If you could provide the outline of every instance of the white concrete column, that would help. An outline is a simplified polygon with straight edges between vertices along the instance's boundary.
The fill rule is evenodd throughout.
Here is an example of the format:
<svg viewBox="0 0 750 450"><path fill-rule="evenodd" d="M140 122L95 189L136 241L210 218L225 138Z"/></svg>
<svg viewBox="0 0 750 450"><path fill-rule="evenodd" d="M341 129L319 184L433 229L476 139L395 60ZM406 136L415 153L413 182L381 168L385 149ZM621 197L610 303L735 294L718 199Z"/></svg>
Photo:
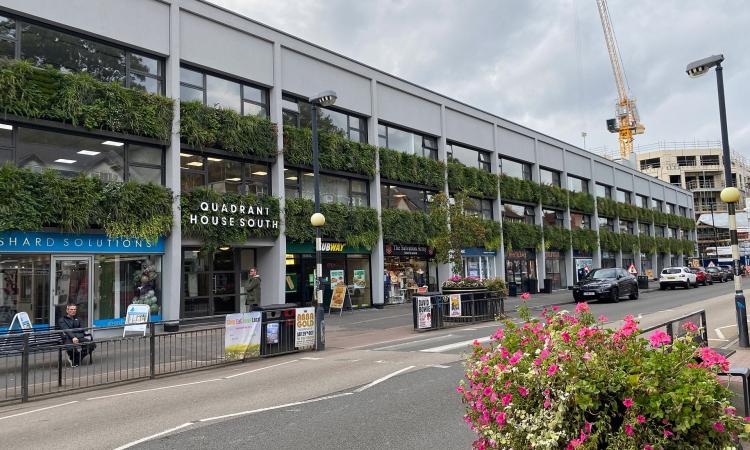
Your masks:
<svg viewBox="0 0 750 450"><path fill-rule="evenodd" d="M561 288L565 288L573 285L574 268L573 265L573 256L572 243L568 245L568 246L564 254L565 267L564 268L566 277L565 278L565 283L561 285ZM567 164L566 159L567 152L563 152L563 171L561 175L561 181L562 185L565 189L569 189L568 180ZM571 219L569 203L564 210L563 227L568 230L571 230Z"/></svg>
<svg viewBox="0 0 750 450"><path fill-rule="evenodd" d="M599 225L598 208L596 190L596 185L594 173L594 163L593 159L590 159L590 168L592 176L591 183L592 183L591 188L594 199L594 211L592 215L591 224L592 228L597 234L597 247L592 256L592 263L595 268L601 267L601 246L599 236Z"/></svg>
<svg viewBox="0 0 750 450"><path fill-rule="evenodd" d="M170 145L166 148L165 167L165 174L166 186L170 188L176 196L173 205L173 225L171 233L166 239L166 243L162 269L162 316L164 320L172 320L179 319L181 315L181 272L182 268L181 259L182 246L181 227L181 213L179 207L179 202L181 185L180 180L180 135L179 131L180 117L179 97L180 37L180 23L179 4L172 3L169 7L170 11L169 22L170 30L169 55L166 60L165 73L166 95L174 99L172 131Z"/></svg>
<svg viewBox="0 0 750 450"><path fill-rule="evenodd" d="M618 250L615 255L616 262L615 263L616 267L622 267L622 250ZM619 214L618 214L615 219L614 226L615 233L619 233L621 232L620 227L620 223Z"/></svg>
<svg viewBox="0 0 750 450"><path fill-rule="evenodd" d="M384 251L383 234L381 218L381 202L379 152L376 156L376 173L369 185L370 195L370 206L376 209L379 223L381 223L381 229L376 246L372 249L371 258L372 302L374 307L382 307L385 299L384 286ZM371 104L371 113L368 122L368 143L377 148L379 143L378 130L377 80L370 80Z"/></svg>
<svg viewBox="0 0 750 450"><path fill-rule="evenodd" d="M448 183L447 170L447 148L446 125L446 114L445 105L441 104L440 108L441 132L438 141L438 159L446 164L446 169L444 173L444 193L448 199L450 199L450 195ZM441 282L441 283L452 276L452 268L450 263L446 264L438 264L438 276Z"/></svg>
<svg viewBox="0 0 750 450"><path fill-rule="evenodd" d="M493 150L490 161L491 167L491 172L497 177L499 174L499 161L497 129L497 125L493 123ZM495 259L495 265L497 276L505 281L505 266L504 249L502 236L501 232L501 240ZM494 215L493 219L502 225L502 205L498 183L497 196L493 203L493 211Z"/></svg>
<svg viewBox="0 0 750 450"><path fill-rule="evenodd" d="M535 207L535 223L541 225L542 235L541 250L536 249L537 289L540 289L545 275L545 264L544 243L543 231L544 227L543 218L541 199ZM538 140L534 138L534 164L532 168L532 181L539 184L541 179L540 174L540 169L538 153Z"/></svg>

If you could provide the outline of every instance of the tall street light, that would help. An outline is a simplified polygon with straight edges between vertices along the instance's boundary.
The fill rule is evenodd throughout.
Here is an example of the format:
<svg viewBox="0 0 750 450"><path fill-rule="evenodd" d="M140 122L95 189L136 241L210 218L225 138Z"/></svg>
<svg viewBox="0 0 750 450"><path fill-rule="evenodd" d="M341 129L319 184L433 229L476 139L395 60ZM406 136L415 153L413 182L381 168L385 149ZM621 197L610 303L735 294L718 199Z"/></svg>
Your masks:
<svg viewBox="0 0 750 450"><path fill-rule="evenodd" d="M325 217L320 211L320 188L319 165L318 132L318 108L330 106L334 104L337 98L335 91L328 90L320 93L309 99L311 106L312 138L313 168L314 182L314 200L315 206L314 213L310 219L311 225L316 229L316 268L315 285L314 289L316 302L316 350L321 351L325 349L325 330L323 300L323 287L322 280L323 276L322 265L322 259L321 228L325 223Z"/></svg>
<svg viewBox="0 0 750 450"><path fill-rule="evenodd" d="M720 195L722 200L728 204L729 225L734 273L736 318L738 327L740 347L750 347L750 341L748 335L748 329L746 303L742 288L739 270L739 251L736 218L736 204L740 198L740 191L732 184L731 163L728 141L728 137L722 68L721 64L724 59L723 55L715 55L687 64L686 71L689 76L694 78L705 74L714 66L716 73L722 141L723 161L725 180L725 186Z"/></svg>

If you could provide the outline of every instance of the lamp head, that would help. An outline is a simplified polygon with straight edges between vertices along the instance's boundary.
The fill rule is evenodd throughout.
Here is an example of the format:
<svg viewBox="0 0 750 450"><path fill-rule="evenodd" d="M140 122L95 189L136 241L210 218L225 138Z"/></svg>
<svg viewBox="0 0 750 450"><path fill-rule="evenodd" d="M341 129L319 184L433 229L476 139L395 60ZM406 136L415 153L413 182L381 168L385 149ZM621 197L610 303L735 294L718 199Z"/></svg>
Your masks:
<svg viewBox="0 0 750 450"><path fill-rule="evenodd" d="M727 187L722 190L720 194L721 200L726 203L735 203L739 202L741 195L739 190L735 187Z"/></svg>
<svg viewBox="0 0 750 450"><path fill-rule="evenodd" d="M311 225L315 227L320 227L324 225L325 223L325 216L321 213L315 213L311 215L310 221Z"/></svg>
<svg viewBox="0 0 750 450"><path fill-rule="evenodd" d="M686 68L686 72L691 78L695 78L703 75L708 72L710 68L715 66L719 66L724 59L723 55L715 55L699 60L689 63Z"/></svg>
<svg viewBox="0 0 750 450"><path fill-rule="evenodd" d="M337 96L335 92L331 90L328 90L321 92L314 96L315 97L310 98L310 102L319 106L326 107L330 106L334 104L337 98Z"/></svg>

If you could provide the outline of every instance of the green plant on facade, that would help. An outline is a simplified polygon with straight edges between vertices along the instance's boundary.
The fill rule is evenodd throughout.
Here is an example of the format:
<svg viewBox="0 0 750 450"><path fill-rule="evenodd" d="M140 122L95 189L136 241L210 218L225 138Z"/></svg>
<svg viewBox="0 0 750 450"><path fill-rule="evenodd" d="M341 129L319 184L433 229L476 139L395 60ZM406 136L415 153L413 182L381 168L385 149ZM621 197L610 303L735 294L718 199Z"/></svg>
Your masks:
<svg viewBox="0 0 750 450"><path fill-rule="evenodd" d="M365 175L372 178L375 174L376 164L376 148L366 143L351 141L339 133L329 132L319 132L319 160L321 168ZM308 128L299 128L286 125L283 129L284 135L284 150L285 162L293 165L312 166L312 131Z"/></svg>
<svg viewBox="0 0 750 450"><path fill-rule="evenodd" d="M571 241L573 249L581 252L592 253L598 248L598 240L596 231L587 229L576 228L576 229L571 230Z"/></svg>
<svg viewBox="0 0 750 450"><path fill-rule="evenodd" d="M280 210L278 198L272 196L232 193L222 193L201 187L181 194L180 201L182 229L185 235L202 241L204 250L212 252L225 245L242 243L252 238L264 238L275 239L279 234L279 222ZM263 208L264 214L240 214L239 210L234 212L221 210L222 205L243 207ZM264 222L262 227L241 226L241 218L243 222L251 219ZM206 224L200 223L199 216L209 216L210 221ZM211 205L218 205L219 212L210 210ZM209 204L209 211L201 209L202 204ZM266 218L272 222L269 227L265 222ZM268 214L265 214L265 208L268 208Z"/></svg>
<svg viewBox="0 0 750 450"><path fill-rule="evenodd" d="M243 116L232 109L208 107L199 101L180 102L180 135L183 142L199 150L207 148L221 149L241 155L248 155L266 158L274 158L276 154L277 140L277 127L267 119L254 116Z"/></svg>
<svg viewBox="0 0 750 450"><path fill-rule="evenodd" d="M669 221L669 214L660 211L654 210L653 209L654 222L656 225L660 225L664 226L668 225Z"/></svg>
<svg viewBox="0 0 750 450"><path fill-rule="evenodd" d="M656 238L651 236L645 235L639 235L639 247L641 252L649 256L657 253L657 245Z"/></svg>
<svg viewBox="0 0 750 450"><path fill-rule="evenodd" d="M620 219L629 220L633 221L637 219L638 215L638 208L634 205L623 203L617 202L617 209L618 215Z"/></svg>
<svg viewBox="0 0 750 450"><path fill-rule="evenodd" d="M428 216L421 211L408 211L396 209L383 209L381 213L381 227L383 231L383 240L385 243L398 244L426 244L430 235L430 225Z"/></svg>
<svg viewBox="0 0 750 450"><path fill-rule="evenodd" d="M500 223L493 220L487 219L482 219L485 232L483 246L485 249L489 249L494 250L500 248L502 241L502 227Z"/></svg>
<svg viewBox="0 0 750 450"><path fill-rule="evenodd" d="M321 234L324 239L344 242L351 247L362 247L369 249L376 245L380 233L376 210L368 207L351 206L335 203L333 204L321 204L321 211L326 219L325 225L321 228ZM287 198L285 202L285 218L286 234L288 241L298 243L315 243L315 229L310 223L310 218L314 211L314 203L311 199Z"/></svg>
<svg viewBox="0 0 750 450"><path fill-rule="evenodd" d="M515 249L528 249L526 248L540 249L542 242L542 229L537 225L514 221L505 220L502 225L503 235L503 244L507 251L512 251Z"/></svg>
<svg viewBox="0 0 750 450"><path fill-rule="evenodd" d="M695 251L695 242L689 239L683 239L682 242L682 254L688 256L693 256Z"/></svg>
<svg viewBox="0 0 750 450"><path fill-rule="evenodd" d="M621 246L620 239L621 235L607 230L599 229L599 238L601 249L605 251L615 252L620 250Z"/></svg>
<svg viewBox="0 0 750 450"><path fill-rule="evenodd" d="M496 228L480 217L466 212L470 208L472 200L464 193L454 193L454 201L451 205L444 193L439 193L434 196L430 205L429 218L433 235L429 237L428 242L435 250L435 256L437 263L451 263L453 273L457 275L462 273L463 264L461 254L461 249L491 245L495 243L500 239L488 235L488 231L492 232ZM488 239L494 241L488 243Z"/></svg>
<svg viewBox="0 0 750 450"><path fill-rule="evenodd" d="M28 119L45 119L83 127L153 138L165 142L170 139L173 113L173 100L162 96L129 89L117 83L107 83L96 80L88 73L64 73L50 66L38 68L29 62L0 58L0 111L6 115L13 115Z"/></svg>
<svg viewBox="0 0 750 450"><path fill-rule="evenodd" d="M468 167L454 159L448 161L448 185L451 192L465 192L472 196L488 198L497 198L498 192L498 183L497 176L479 168Z"/></svg>
<svg viewBox="0 0 750 450"><path fill-rule="evenodd" d="M603 217L613 218L617 217L618 209L617 202L611 199L603 197L597 197L597 212L598 216Z"/></svg>
<svg viewBox="0 0 750 450"><path fill-rule="evenodd" d="M594 211L594 198L591 194L584 192L577 192L569 191L568 194L569 208L573 211L579 212L587 214L592 214Z"/></svg>
<svg viewBox="0 0 750 450"><path fill-rule="evenodd" d="M670 238L662 237L659 236L655 237L657 252L658 253L669 253L670 251L671 245Z"/></svg>
<svg viewBox="0 0 750 450"><path fill-rule="evenodd" d="M56 228L63 232L80 233L92 228L102 227L109 237L137 238L153 241L170 233L172 225L172 192L161 185L113 182L105 184L97 178L82 175L72 178L63 177L59 173L49 170L39 173L6 164L0 168L0 216L0 231L40 231L46 228Z"/></svg>
<svg viewBox="0 0 750 450"><path fill-rule="evenodd" d="M535 205L539 203L541 196L541 186L533 181L521 179L504 175L499 175L499 185L500 195L503 201L509 200L530 203Z"/></svg>
<svg viewBox="0 0 750 450"><path fill-rule="evenodd" d="M545 250L549 250L568 251L571 246L571 231L562 227L549 225L543 226L544 246Z"/></svg>
<svg viewBox="0 0 750 450"><path fill-rule="evenodd" d="M620 233L619 237L621 250L626 253L631 253L631 252L635 254L640 253L639 246L639 237L636 235L624 233Z"/></svg>
<svg viewBox="0 0 750 450"><path fill-rule="evenodd" d="M540 184L540 197L542 205L547 206L561 208L566 208L568 204L568 194L566 190L554 185L544 184Z"/></svg>
<svg viewBox="0 0 750 450"><path fill-rule="evenodd" d="M392 181L399 181L416 184L439 190L443 189L445 182L445 166L443 162L420 156L409 154L386 148L380 147L379 151L380 173L382 178Z"/></svg>
<svg viewBox="0 0 750 450"><path fill-rule="evenodd" d="M650 209L641 207L637 207L637 218L640 223L644 223L649 224L653 223L654 219L654 211Z"/></svg>

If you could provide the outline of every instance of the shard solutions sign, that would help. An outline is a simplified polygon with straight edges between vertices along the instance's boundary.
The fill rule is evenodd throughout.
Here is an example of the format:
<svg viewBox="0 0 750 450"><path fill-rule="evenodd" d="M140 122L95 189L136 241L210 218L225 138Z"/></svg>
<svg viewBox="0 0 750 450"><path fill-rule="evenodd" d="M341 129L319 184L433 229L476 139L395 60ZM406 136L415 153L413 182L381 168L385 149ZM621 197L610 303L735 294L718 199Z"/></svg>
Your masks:
<svg viewBox="0 0 750 450"><path fill-rule="evenodd" d="M192 225L210 225L260 229L265 228L278 229L279 223L277 219L269 218L270 212L268 207L229 203L201 202L199 205L199 211L191 212L189 216L189 223Z"/></svg>

